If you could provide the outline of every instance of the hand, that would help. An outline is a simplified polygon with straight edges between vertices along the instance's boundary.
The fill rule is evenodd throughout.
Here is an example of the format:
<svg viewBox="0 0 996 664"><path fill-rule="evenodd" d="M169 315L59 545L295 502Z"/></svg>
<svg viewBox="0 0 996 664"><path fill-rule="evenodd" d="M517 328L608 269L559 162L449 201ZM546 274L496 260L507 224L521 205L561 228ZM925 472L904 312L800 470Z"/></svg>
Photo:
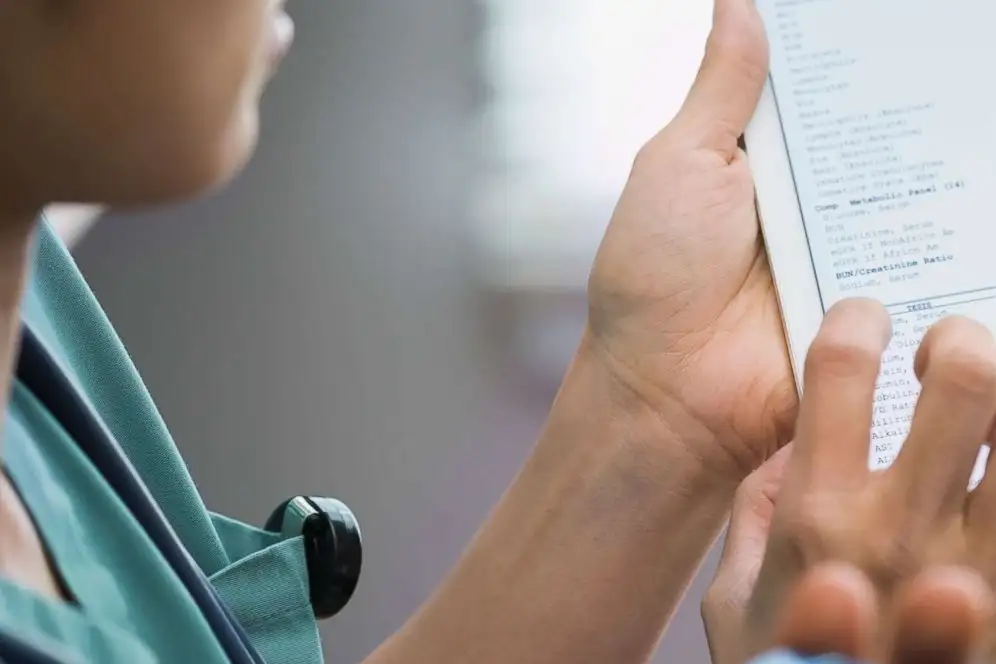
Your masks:
<svg viewBox="0 0 996 664"><path fill-rule="evenodd" d="M796 585L782 611L776 650L756 659L755 664L808 664L854 661L877 661L883 664L966 664L979 661L984 651L986 628L993 615L993 593L986 582L968 569L934 567L922 572L894 599L892 615L885 620L872 582L858 570L850 566L834 564L822 566L811 571ZM876 654L874 645L883 632L887 646L885 652Z"/></svg>
<svg viewBox="0 0 996 664"><path fill-rule="evenodd" d="M753 184L747 160L737 143L754 111L767 75L767 45L764 30L753 0L716 0L713 26L701 71L677 119L646 145L637 160L596 259L589 286L591 345L621 383L663 416L693 450L737 483L790 438L797 399L782 331L778 307L756 217Z"/></svg>
<svg viewBox="0 0 996 664"><path fill-rule="evenodd" d="M812 656L832 654L859 661L870 656L880 630L889 629L890 654L882 661L891 664L967 664L970 655L984 645L985 626L993 614L994 599L986 581L968 569L932 568L919 575L894 602L892 625L883 620L874 587L865 575L851 566L831 564L812 568L792 589L780 610L773 646L797 654L793 657L760 657L756 664L800 664L799 655ZM702 613L712 664L742 664L743 630L748 604L758 579L776 503L791 449L788 445L745 480L738 491L717 572L702 602Z"/></svg>
<svg viewBox="0 0 996 664"><path fill-rule="evenodd" d="M809 570L824 563L840 561L855 566L869 578L886 614L905 588L923 569L940 565L965 565L977 571L988 585L996 581L996 474L988 475L972 493L967 488L980 449L990 433L996 410L996 344L987 328L963 318L949 318L930 328L919 347L914 368L922 388L908 438L892 467L876 474L868 470L868 451L875 385L882 355L891 337L890 319L881 306L868 300L849 300L830 309L808 355L797 432L778 495L764 558L743 622L745 655L761 652L776 644L779 613L792 589ZM888 643L874 643L876 654L884 653Z"/></svg>

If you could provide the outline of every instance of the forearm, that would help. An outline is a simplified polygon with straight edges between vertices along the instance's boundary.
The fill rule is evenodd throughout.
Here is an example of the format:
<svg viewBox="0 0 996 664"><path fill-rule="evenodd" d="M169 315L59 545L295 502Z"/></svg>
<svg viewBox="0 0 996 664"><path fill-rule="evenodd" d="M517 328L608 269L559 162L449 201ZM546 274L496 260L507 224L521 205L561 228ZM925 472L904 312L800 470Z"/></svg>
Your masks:
<svg viewBox="0 0 996 664"><path fill-rule="evenodd" d="M643 661L649 654L725 518L737 481L722 481L690 450L685 436L705 438L709 435L689 422L673 425L676 414L663 416L612 383L610 375L582 351L568 375L538 447L454 571L419 613L369 659L367 664L530 664L629 664Z"/></svg>

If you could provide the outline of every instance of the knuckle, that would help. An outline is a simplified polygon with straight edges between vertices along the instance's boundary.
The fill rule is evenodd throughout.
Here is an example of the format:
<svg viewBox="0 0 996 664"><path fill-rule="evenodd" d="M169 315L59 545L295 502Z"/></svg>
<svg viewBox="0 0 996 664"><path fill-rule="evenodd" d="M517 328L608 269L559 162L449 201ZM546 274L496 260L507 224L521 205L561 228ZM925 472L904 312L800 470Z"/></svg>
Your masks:
<svg viewBox="0 0 996 664"><path fill-rule="evenodd" d="M863 560L860 565L869 578L877 587L885 589L892 588L914 577L923 566L923 556L920 547L915 544L912 539L890 529L885 529L868 541Z"/></svg>
<svg viewBox="0 0 996 664"><path fill-rule="evenodd" d="M743 511L751 508L757 498L757 494L761 491L761 482L758 476L758 472L754 471L738 487L735 492L732 507L732 514L734 518Z"/></svg>
<svg viewBox="0 0 996 664"><path fill-rule="evenodd" d="M969 567L973 569L984 577L992 586L996 586L996 541L987 533L991 520L987 519L986 528L979 528L980 533L971 533L969 540L968 552L965 557Z"/></svg>
<svg viewBox="0 0 996 664"><path fill-rule="evenodd" d="M689 146L682 126L676 120L661 130L638 148L633 158L629 175L630 181L653 177L656 182L662 179L678 180L681 173L692 170L692 166L689 162Z"/></svg>
<svg viewBox="0 0 996 664"><path fill-rule="evenodd" d="M630 172L632 176L639 173L647 168L648 162L653 163L656 153L659 151L655 144L656 138L646 142L640 146L633 157Z"/></svg>
<svg viewBox="0 0 996 664"><path fill-rule="evenodd" d="M735 491L732 503L732 517L734 521L743 513L758 513L761 509L770 512L775 504L784 472L785 462L784 457L778 459L773 457L760 466L754 469L741 483Z"/></svg>
<svg viewBox="0 0 996 664"><path fill-rule="evenodd" d="M664 159L665 161L671 150L670 130L666 129L646 142L639 148L634 156L631 168L631 174L638 174L650 170L656 170Z"/></svg>
<svg viewBox="0 0 996 664"><path fill-rule="evenodd" d="M785 559L798 569L804 569L810 564L821 559L832 552L832 525L835 521L829 513L813 500L804 500L791 505L785 505L781 515L778 540Z"/></svg>
<svg viewBox="0 0 996 664"><path fill-rule="evenodd" d="M703 594L699 607L701 616L707 628L711 628L732 615L740 615L746 610L746 602L750 594L750 589L744 587L744 578L729 578L725 576L717 576Z"/></svg>
<svg viewBox="0 0 996 664"><path fill-rule="evenodd" d="M729 594L728 590L720 579L714 579L703 595L700 604L700 610L703 620L707 622L726 604Z"/></svg>
<svg viewBox="0 0 996 664"><path fill-rule="evenodd" d="M946 390L962 395L972 395L988 399L996 399L996 350L991 333L982 326L966 319L952 319L937 326L929 342L929 366L925 373L924 381L937 383Z"/></svg>
<svg viewBox="0 0 996 664"><path fill-rule="evenodd" d="M839 560L853 565L863 572L877 588L890 590L916 576L924 567L925 555L924 539L904 521L872 527L875 522L859 518L855 524L855 513L842 513L839 505L809 500L790 510L778 531L779 550L785 562L799 569L810 569L813 565L830 560Z"/></svg>
<svg viewBox="0 0 996 664"><path fill-rule="evenodd" d="M938 359L930 378L935 379L947 389L959 394L972 395L987 399L996 397L996 368L990 358L964 350L955 350Z"/></svg>
<svg viewBox="0 0 996 664"><path fill-rule="evenodd" d="M876 370L880 362L882 349L873 339L861 338L841 329L824 329L813 342L807 355L805 369L807 374L813 373L820 374L828 373L836 375L848 376L866 373L871 370Z"/></svg>

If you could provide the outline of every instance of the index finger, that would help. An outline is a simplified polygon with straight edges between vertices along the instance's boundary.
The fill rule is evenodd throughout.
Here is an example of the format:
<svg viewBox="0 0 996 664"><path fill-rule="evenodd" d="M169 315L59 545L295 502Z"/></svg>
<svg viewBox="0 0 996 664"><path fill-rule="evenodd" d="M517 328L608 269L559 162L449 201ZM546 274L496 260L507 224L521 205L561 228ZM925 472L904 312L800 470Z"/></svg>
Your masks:
<svg viewBox="0 0 996 664"><path fill-rule="evenodd" d="M874 394L883 354L891 338L891 319L879 303L865 299L844 300L830 309L807 355L804 373L804 383L794 451L792 475L801 475L808 485L817 484L841 486L862 482L867 475Z"/></svg>
<svg viewBox="0 0 996 664"><path fill-rule="evenodd" d="M904 500L911 513L946 517L963 509L969 482L981 448L996 413L996 341L987 327L973 320L955 316L942 320L927 331L917 352L915 369L922 386L909 433L897 458L887 474L890 492Z"/></svg>

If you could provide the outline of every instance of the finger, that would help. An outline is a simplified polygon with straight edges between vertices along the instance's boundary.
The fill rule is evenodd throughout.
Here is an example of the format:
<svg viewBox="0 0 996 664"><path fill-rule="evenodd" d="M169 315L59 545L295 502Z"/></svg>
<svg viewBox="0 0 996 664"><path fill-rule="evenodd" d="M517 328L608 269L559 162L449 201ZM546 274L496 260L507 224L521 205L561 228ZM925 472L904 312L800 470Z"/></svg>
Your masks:
<svg viewBox="0 0 996 664"><path fill-rule="evenodd" d="M865 658L871 653L878 628L879 617L874 587L865 575L850 566L833 564L812 569L795 587L784 607L776 638L777 644L805 656L836 654L855 659Z"/></svg>
<svg viewBox="0 0 996 664"><path fill-rule="evenodd" d="M879 303L865 299L844 300L829 310L819 331L808 352L804 372L804 385L790 477L808 485L815 483L836 486L852 486L863 481L867 475L871 425L876 381L880 371L881 357L891 338L891 319Z"/></svg>
<svg viewBox="0 0 996 664"><path fill-rule="evenodd" d="M730 160L738 151L737 143L754 113L766 80L768 69L768 45L762 21L753 0L715 0L712 29L707 42L704 58L698 74L682 108L672 126L679 126L683 135L699 147L717 151Z"/></svg>
<svg viewBox="0 0 996 664"><path fill-rule="evenodd" d="M996 514L996 462L991 448L987 444L982 450L980 461L984 463L985 472L980 483L969 495L966 505L965 523L970 550L970 561L978 571L986 575L991 580L996 580Z"/></svg>
<svg viewBox="0 0 996 664"><path fill-rule="evenodd" d="M936 568L922 573L899 598L896 605L891 650L890 664L968 664L984 649L986 628L993 613L993 600L990 588L982 579L970 571L953 568Z"/></svg>
<svg viewBox="0 0 996 664"><path fill-rule="evenodd" d="M985 326L965 318L953 317L942 321L928 330L917 353L914 369L922 385L909 434L894 464L886 473L889 489L897 500L904 500L911 514L946 515L963 508L970 477L980 450L988 434L996 409L996 344Z"/></svg>
<svg viewBox="0 0 996 664"><path fill-rule="evenodd" d="M729 527L725 538L717 575L721 576L727 572L737 577L743 578L748 571L752 571L748 592L756 577L762 561L778 493L791 452L792 445L788 445L778 451L743 482L739 488L735 497Z"/></svg>

